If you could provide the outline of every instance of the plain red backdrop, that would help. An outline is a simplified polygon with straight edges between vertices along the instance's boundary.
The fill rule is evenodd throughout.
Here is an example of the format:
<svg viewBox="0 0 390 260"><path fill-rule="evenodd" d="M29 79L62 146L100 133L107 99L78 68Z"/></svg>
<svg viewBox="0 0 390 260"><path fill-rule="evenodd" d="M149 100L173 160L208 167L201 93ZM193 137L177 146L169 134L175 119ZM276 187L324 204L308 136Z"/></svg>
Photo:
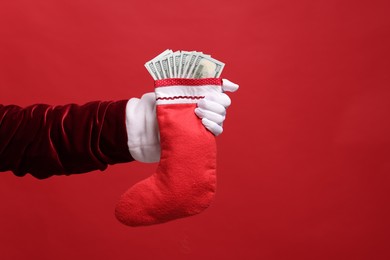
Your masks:
<svg viewBox="0 0 390 260"><path fill-rule="evenodd" d="M0 2L0 103L26 105L36 103L62 104L74 102L80 104L94 100L115 100L136 97L153 90L153 81L143 66L144 62L166 49L197 50L208 53L227 63L223 76L240 84L241 90L231 95L234 104L229 109L224 133L218 139L218 193L212 206L202 214L161 225L142 228L130 228L118 223L113 214L114 206L121 194L131 185L151 174L157 166L138 163L115 165L104 171L66 177L55 177L42 181L30 177L18 178L8 172L0 174L0 259L16 259L390 259L390 208L389 204L390 170L390 34L389 1L301 0L295 1L273 0L156 1L14 0Z"/></svg>

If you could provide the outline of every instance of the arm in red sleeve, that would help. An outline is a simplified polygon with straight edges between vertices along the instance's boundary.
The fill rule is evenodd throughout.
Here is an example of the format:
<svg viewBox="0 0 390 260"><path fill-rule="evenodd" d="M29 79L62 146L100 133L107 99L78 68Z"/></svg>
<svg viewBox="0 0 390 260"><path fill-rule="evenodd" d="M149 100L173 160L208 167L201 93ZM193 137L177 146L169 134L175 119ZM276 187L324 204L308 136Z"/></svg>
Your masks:
<svg viewBox="0 0 390 260"><path fill-rule="evenodd" d="M23 176L28 173L40 179L47 178L53 175L66 175L106 169L106 165L132 161L127 144L127 136L125 120L127 100L113 102L106 102L96 101L81 105L71 104L63 106L52 106L41 104L34 105L24 108L13 105L6 106L0 105L0 171L11 171L18 176Z"/></svg>

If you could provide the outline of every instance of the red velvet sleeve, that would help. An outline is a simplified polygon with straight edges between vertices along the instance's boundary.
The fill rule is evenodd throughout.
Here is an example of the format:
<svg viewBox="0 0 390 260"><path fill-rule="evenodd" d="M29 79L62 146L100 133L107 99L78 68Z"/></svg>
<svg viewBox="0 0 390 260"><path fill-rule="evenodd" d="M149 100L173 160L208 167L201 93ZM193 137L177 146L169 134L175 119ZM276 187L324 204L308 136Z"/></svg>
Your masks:
<svg viewBox="0 0 390 260"><path fill-rule="evenodd" d="M113 102L96 101L81 105L72 104L61 106L51 106L43 104L34 105L24 108L13 105L4 106L0 104L0 171L11 171L18 176L24 176L27 172L40 179L46 178L55 175L66 175L106 169L109 164L128 162L133 160L129 152L127 144L127 135L125 121L125 111L127 100Z"/></svg>

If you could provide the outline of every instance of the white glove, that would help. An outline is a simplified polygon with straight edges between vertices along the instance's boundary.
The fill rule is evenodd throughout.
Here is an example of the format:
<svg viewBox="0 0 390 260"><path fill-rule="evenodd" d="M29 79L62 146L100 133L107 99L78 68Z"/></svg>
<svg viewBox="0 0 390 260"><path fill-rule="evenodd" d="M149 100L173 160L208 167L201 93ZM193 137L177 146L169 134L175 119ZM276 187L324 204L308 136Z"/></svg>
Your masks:
<svg viewBox="0 0 390 260"><path fill-rule="evenodd" d="M160 146L158 124L156 114L156 97L154 92L143 95L140 99L136 98L131 98L128 102L126 108L126 124L128 141L128 145L130 153L134 159L140 162L151 163L160 161L160 154L161 150ZM223 130L222 124L226 117L226 108L231 104L231 100L226 94L216 92L208 95L203 99L198 102L198 106L195 110L196 115L201 118L204 126L215 135L221 134ZM223 78L222 91L235 92L239 86Z"/></svg>
<svg viewBox="0 0 390 260"><path fill-rule="evenodd" d="M216 136L223 132L222 124L226 117L226 109L230 106L231 102L229 96L224 93L212 92L206 96L201 100L197 104L197 108L195 109L195 113L198 117L202 119L202 122L205 127ZM223 79L222 91L235 92L240 86L226 79Z"/></svg>

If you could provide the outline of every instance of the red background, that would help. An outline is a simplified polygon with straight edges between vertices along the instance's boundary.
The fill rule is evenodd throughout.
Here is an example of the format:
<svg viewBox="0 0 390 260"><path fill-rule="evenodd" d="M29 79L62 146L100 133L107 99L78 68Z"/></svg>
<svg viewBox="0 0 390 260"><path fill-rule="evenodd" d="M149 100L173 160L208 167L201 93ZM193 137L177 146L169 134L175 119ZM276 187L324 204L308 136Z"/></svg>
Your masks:
<svg viewBox="0 0 390 260"><path fill-rule="evenodd" d="M144 1L98 0L94 1L78 0L37 1L15 0L0 2L0 103L26 105L36 103L62 104L74 102L81 104L93 100L114 100L136 97L153 90L152 80L143 66L145 62L167 48L204 51L227 63L223 76L240 84L241 90L231 95L233 103L229 110L224 132L218 139L218 193L212 206L202 214L161 225L142 228L130 228L118 223L113 214L114 206L121 194L131 185L151 174L157 166L137 163L111 166L107 171L67 177L53 177L42 182L29 176L20 179L9 172L0 174L0 259L11 259L390 259L389 239L390 105L390 34L389 1L285 0Z"/></svg>

